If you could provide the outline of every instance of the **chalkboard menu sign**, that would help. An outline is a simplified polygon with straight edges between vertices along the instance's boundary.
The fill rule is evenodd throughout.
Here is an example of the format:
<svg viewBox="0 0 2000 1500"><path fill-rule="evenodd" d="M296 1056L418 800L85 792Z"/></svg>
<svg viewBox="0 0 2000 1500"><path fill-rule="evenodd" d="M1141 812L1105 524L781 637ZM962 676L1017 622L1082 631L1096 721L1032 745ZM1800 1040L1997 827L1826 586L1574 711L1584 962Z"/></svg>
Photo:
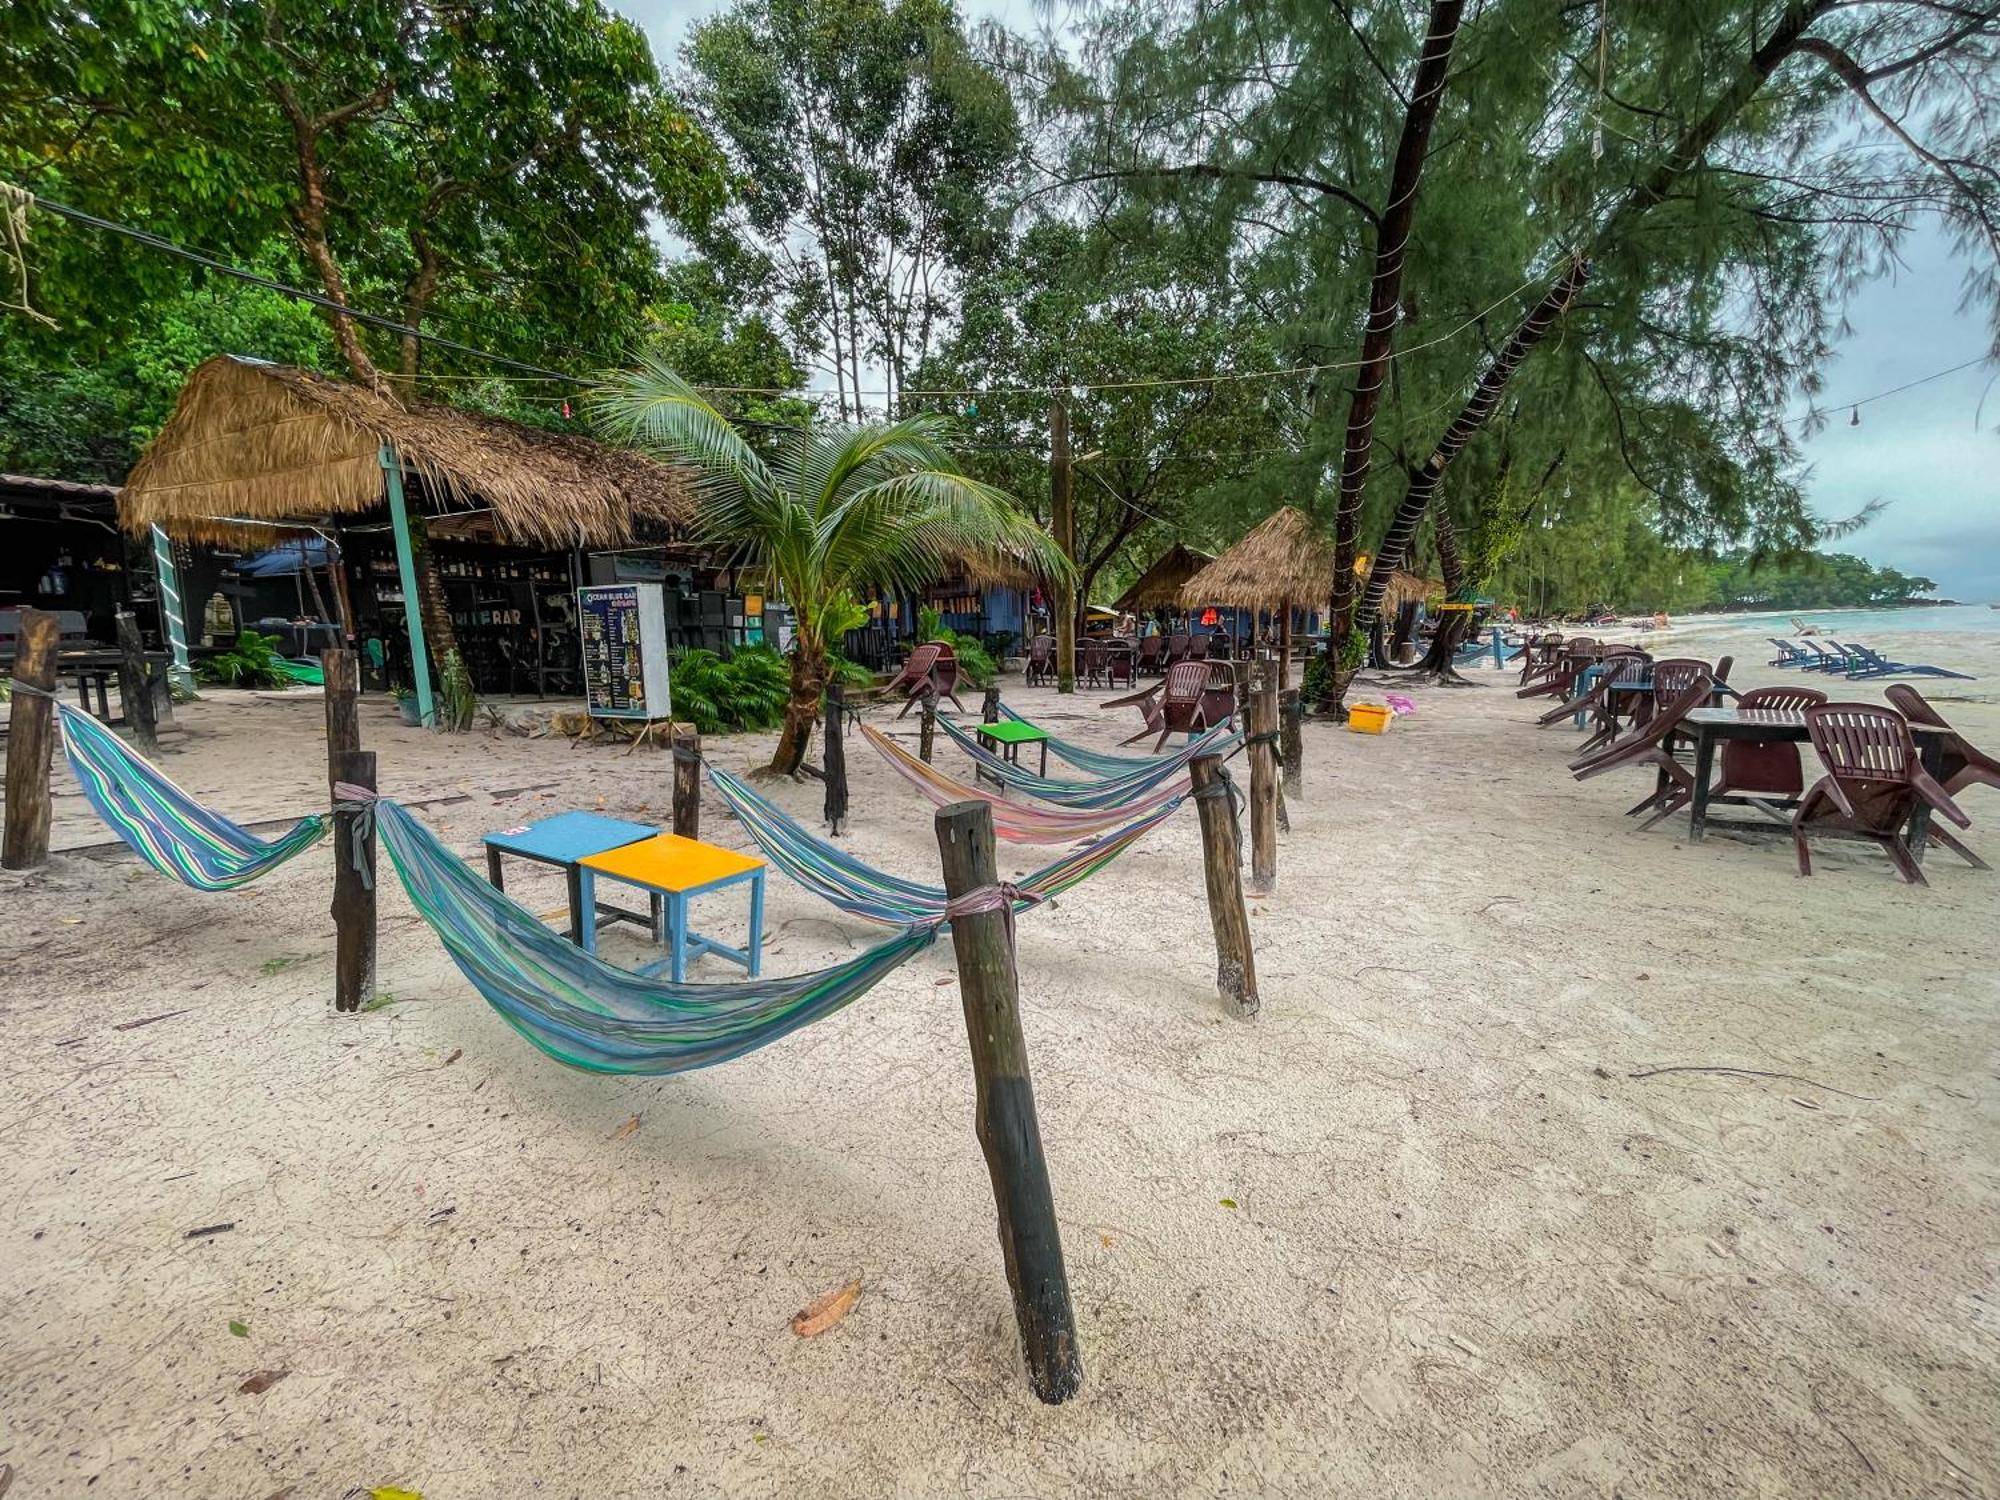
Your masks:
<svg viewBox="0 0 2000 1500"><path fill-rule="evenodd" d="M659 584L627 583L578 589L583 671L589 715L597 717L662 720L672 717L662 588Z"/></svg>

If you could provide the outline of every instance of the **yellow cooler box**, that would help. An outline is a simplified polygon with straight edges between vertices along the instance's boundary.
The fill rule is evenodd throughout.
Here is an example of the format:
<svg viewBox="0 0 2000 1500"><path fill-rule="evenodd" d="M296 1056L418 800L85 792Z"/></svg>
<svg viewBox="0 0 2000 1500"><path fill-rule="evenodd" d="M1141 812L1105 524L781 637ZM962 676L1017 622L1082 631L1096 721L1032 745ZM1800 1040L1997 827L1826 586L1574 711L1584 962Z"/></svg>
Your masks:
<svg viewBox="0 0 2000 1500"><path fill-rule="evenodd" d="M1351 705L1348 712L1348 728L1355 732L1380 735L1384 733L1393 717L1392 711L1385 705L1363 703Z"/></svg>

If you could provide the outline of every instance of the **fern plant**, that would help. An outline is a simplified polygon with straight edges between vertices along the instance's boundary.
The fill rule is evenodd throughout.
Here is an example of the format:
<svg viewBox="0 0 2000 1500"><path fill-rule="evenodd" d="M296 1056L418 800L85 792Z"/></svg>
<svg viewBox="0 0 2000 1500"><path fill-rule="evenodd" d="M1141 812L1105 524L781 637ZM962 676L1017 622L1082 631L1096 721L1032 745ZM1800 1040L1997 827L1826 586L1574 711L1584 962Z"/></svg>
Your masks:
<svg viewBox="0 0 2000 1500"><path fill-rule="evenodd" d="M697 648L684 651L671 663L670 684L675 718L691 721L704 734L765 730L783 721L790 690L790 671L783 657L766 645L738 649L727 662L712 651Z"/></svg>
<svg viewBox="0 0 2000 1500"><path fill-rule="evenodd" d="M196 671L201 680L219 685L259 689L283 690L293 686L293 677L285 671L275 638L247 629L240 632L230 649L196 663Z"/></svg>

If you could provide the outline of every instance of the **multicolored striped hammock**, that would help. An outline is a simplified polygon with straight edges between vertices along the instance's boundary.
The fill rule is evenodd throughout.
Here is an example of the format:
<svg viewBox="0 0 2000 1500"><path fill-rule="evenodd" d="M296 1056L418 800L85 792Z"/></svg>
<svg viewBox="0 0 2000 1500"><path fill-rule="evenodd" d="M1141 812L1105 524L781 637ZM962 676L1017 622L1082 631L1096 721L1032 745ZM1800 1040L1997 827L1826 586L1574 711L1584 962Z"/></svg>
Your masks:
<svg viewBox="0 0 2000 1500"><path fill-rule="evenodd" d="M1046 742L1050 750L1060 759L1095 776L1109 778L1152 764L1167 757L1149 755L1131 756L1092 749L1049 734ZM1001 701L998 707L1002 718L1019 722L1033 722Z"/></svg>
<svg viewBox="0 0 2000 1500"><path fill-rule="evenodd" d="M800 885L844 911L869 921L897 925L943 920L947 901L945 890L885 873L815 835L731 773L710 765L708 774L748 833L772 864ZM1177 799L1031 873L1015 882L1017 912L1062 892L1100 870L1173 814L1180 805Z"/></svg>
<svg viewBox="0 0 2000 1500"><path fill-rule="evenodd" d="M1058 843L1103 834L1127 820L1161 805L1181 799L1190 791L1186 775L1116 808L1089 810L1045 807L1008 801L1003 795L964 783L923 762L873 727L863 723L860 733L894 768L939 807L966 800L979 800L991 806L995 833L1000 840L1017 843Z"/></svg>
<svg viewBox="0 0 2000 1500"><path fill-rule="evenodd" d="M317 843L329 831L330 814L311 814L275 840L264 841L231 821L208 810L90 714L58 701L54 703L66 758L88 802L117 836L155 869L201 891L221 891L245 885Z"/></svg>
<svg viewBox="0 0 2000 1500"><path fill-rule="evenodd" d="M976 733L941 715L935 722L974 759L981 769L1003 784L1037 799L1071 807L1088 808L1127 807L1135 796L1143 794L1175 774L1183 772L1191 760L1203 754L1225 754L1240 745L1241 737L1224 724L1196 736L1173 753L1153 758L1123 774L1089 782L1066 781L1035 774L980 744Z"/></svg>
<svg viewBox="0 0 2000 1500"><path fill-rule="evenodd" d="M486 881L403 806L382 798L376 802L376 828L407 894L466 978L503 1019L538 1049L565 1065L592 1072L664 1075L710 1066L741 1056L843 1008L935 941L943 916L908 928L840 965L804 974L727 984L675 983L616 968L575 945ZM994 909L1002 888L986 888L953 904L958 913Z"/></svg>

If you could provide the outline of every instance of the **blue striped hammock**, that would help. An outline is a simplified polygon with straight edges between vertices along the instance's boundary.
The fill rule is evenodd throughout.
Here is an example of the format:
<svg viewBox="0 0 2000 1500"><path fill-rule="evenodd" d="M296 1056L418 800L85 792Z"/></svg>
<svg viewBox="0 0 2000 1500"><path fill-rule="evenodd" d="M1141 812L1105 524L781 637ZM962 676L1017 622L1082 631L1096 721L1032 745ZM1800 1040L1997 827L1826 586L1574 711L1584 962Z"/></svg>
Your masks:
<svg viewBox="0 0 2000 1500"><path fill-rule="evenodd" d="M1046 742L1052 753L1074 767L1101 778L1115 777L1152 764L1165 757L1148 755L1132 756L1093 749L1050 735ZM998 706L1002 718L1020 722L1032 722L1002 701Z"/></svg>
<svg viewBox="0 0 2000 1500"><path fill-rule="evenodd" d="M936 940L939 920L911 926L842 964L805 974L728 984L674 983L619 969L586 952L491 885L401 805L383 798L375 803L378 832L410 900L439 937L461 972L506 1022L538 1049L568 1066L599 1073L665 1075L709 1066L741 1056L844 1008Z"/></svg>
<svg viewBox="0 0 2000 1500"><path fill-rule="evenodd" d="M948 897L942 888L904 879L881 871L812 833L731 773L709 765L709 776L749 835L775 867L808 890L851 915L889 925L942 921ZM1176 799L1024 876L1015 884L1017 912L1064 891L1098 871L1172 815L1181 803Z"/></svg>
<svg viewBox="0 0 2000 1500"><path fill-rule="evenodd" d="M1064 806L1091 809L1123 806L1184 771L1192 759L1205 754L1228 754L1241 744L1241 736L1225 724L1200 734L1170 754L1150 757L1121 773L1090 782L1058 780L1031 772L980 744L976 733L941 715L935 720L974 760L982 771L1025 795Z"/></svg>
<svg viewBox="0 0 2000 1500"><path fill-rule="evenodd" d="M88 802L116 835L156 870L199 890L221 891L247 884L317 843L329 830L330 814L311 814L275 840L264 841L226 818L209 811L91 715L58 701L54 703L66 758Z"/></svg>

